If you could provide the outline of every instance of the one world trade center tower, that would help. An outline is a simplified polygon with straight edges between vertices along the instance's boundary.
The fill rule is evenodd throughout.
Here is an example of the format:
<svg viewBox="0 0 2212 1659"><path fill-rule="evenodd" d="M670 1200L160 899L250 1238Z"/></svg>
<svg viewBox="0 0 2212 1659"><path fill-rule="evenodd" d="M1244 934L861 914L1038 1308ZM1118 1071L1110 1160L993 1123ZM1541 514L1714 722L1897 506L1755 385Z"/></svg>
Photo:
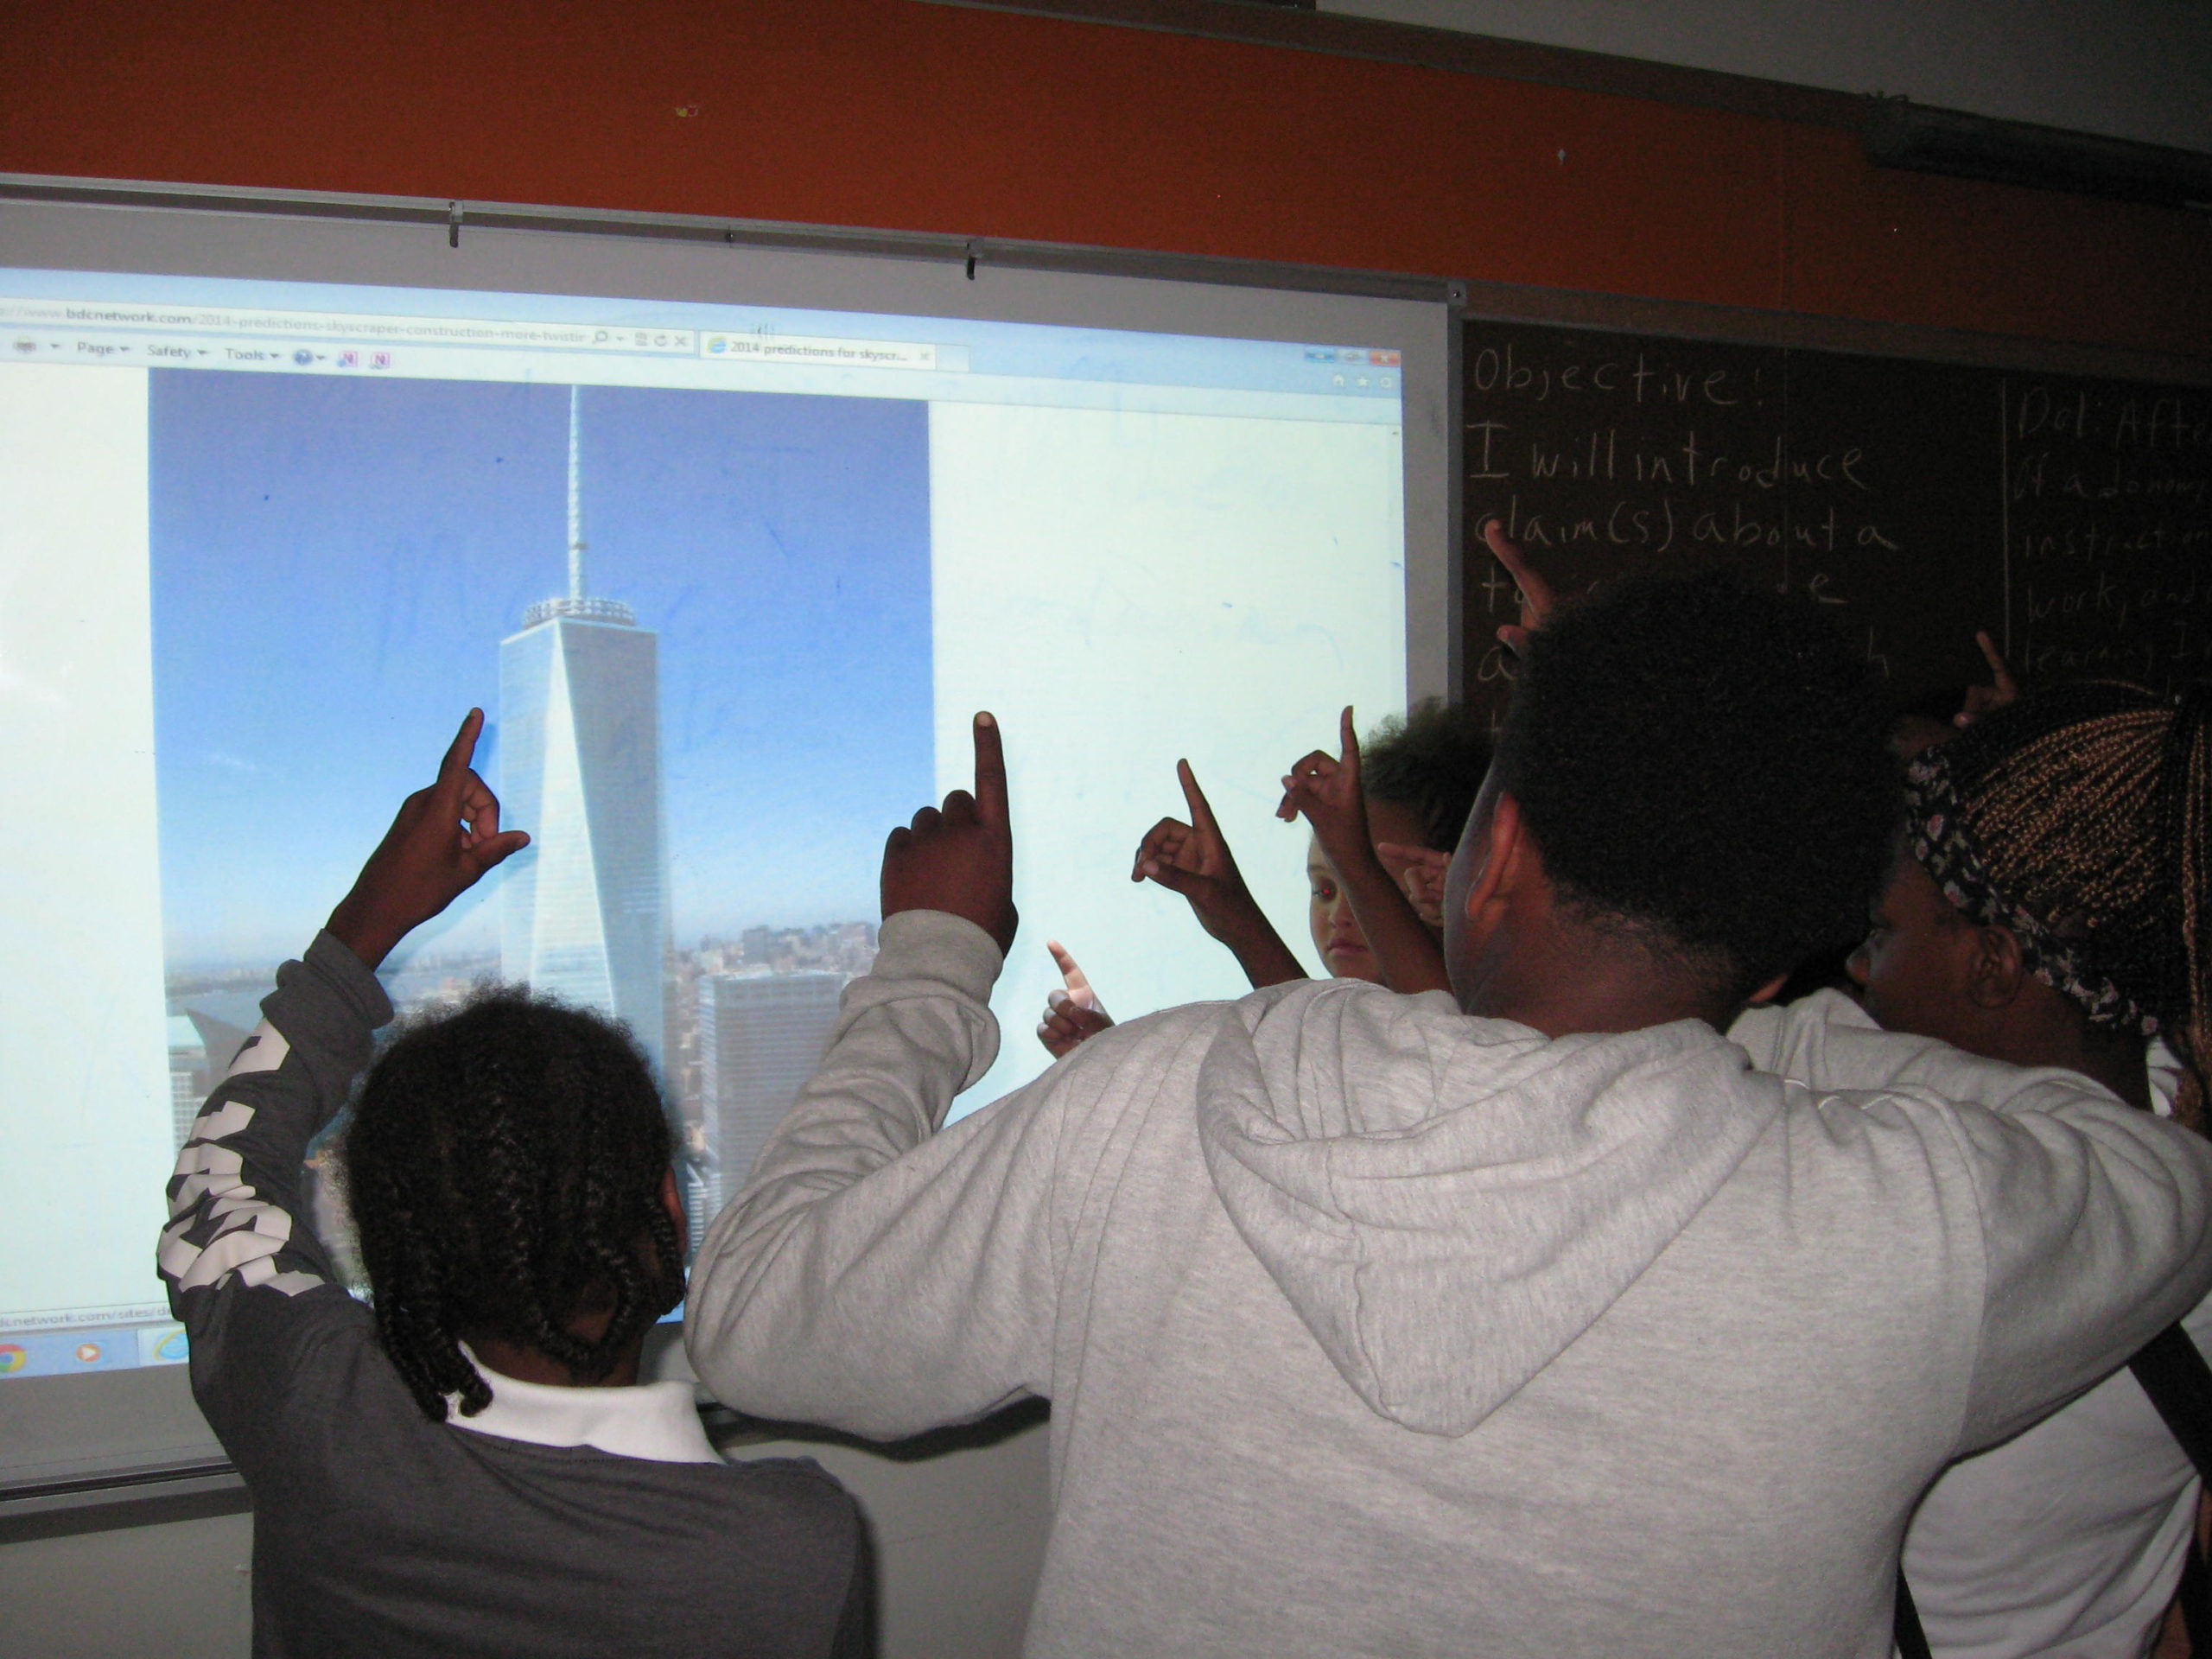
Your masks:
<svg viewBox="0 0 2212 1659"><path fill-rule="evenodd" d="M670 925L662 799L657 635L639 626L628 605L586 594L578 390L571 388L568 463L568 594L528 606L521 630L500 643L502 822L531 831L533 847L505 873L501 974L625 1021L660 1072L664 1038L664 966Z"/></svg>

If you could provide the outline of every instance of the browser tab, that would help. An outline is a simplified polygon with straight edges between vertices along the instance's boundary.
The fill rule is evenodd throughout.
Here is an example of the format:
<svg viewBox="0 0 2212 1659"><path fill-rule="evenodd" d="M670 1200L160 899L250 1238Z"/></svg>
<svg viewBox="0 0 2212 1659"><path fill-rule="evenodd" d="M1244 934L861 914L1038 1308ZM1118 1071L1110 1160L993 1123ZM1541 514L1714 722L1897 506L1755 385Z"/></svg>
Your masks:
<svg viewBox="0 0 2212 1659"><path fill-rule="evenodd" d="M834 367L911 369L931 371L957 365L940 362L938 346L928 343L794 336L772 334L709 333L702 340L702 355L727 361L767 362Z"/></svg>

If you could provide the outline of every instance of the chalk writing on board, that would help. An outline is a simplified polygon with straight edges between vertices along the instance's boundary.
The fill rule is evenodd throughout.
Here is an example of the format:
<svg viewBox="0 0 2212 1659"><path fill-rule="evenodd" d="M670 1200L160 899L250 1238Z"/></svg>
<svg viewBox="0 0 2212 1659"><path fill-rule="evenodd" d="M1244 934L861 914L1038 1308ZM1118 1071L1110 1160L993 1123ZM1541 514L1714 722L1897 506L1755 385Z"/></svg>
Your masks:
<svg viewBox="0 0 2212 1659"><path fill-rule="evenodd" d="M1794 392L1789 354L1772 348L1591 334L1506 325L1480 325L1470 335L1466 355L1465 503L1470 532L1493 516L1571 593L1639 571L1675 572L1726 566L1776 591L1801 593L1838 611L1878 671L1889 671L1884 600L1931 551L1916 533L1928 521L1902 477L1923 470L1916 420L1858 391L1808 410ZM1485 559L1471 573L1471 681L1477 691L1510 678L1513 661L1490 637L1516 608L1511 583Z"/></svg>
<svg viewBox="0 0 2212 1659"><path fill-rule="evenodd" d="M2109 674L2171 691L2212 669L2212 394L2109 383L2012 379L2005 385L2003 521L2012 652L2018 666L2030 680Z"/></svg>
<svg viewBox="0 0 2212 1659"><path fill-rule="evenodd" d="M1468 696L1496 715L1503 709L1513 662L1493 641L1517 606L1512 584L1481 551L1480 524L1494 515L1527 547L1566 594L1640 571L1679 574L1718 566L1823 604L1902 705L1954 699L1985 674L1972 641L1979 628L1998 635L2026 683L2098 675L2126 677L2168 691L2212 675L2212 390L2034 374L1897 358L1472 321L1465 334Z"/></svg>

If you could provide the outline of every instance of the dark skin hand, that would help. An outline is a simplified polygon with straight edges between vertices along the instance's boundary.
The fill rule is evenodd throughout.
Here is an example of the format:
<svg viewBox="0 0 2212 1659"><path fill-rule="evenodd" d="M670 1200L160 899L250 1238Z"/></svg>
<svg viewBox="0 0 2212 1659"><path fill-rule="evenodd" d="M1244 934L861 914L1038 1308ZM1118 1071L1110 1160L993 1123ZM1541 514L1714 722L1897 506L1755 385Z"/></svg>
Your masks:
<svg viewBox="0 0 2212 1659"><path fill-rule="evenodd" d="M1178 775L1192 817L1189 822L1164 817L1146 834L1136 853L1131 879L1138 883L1148 880L1184 896L1205 931L1231 950L1255 989L1306 977L1306 971L1266 918L1249 892L1187 760L1178 761Z"/></svg>
<svg viewBox="0 0 2212 1659"><path fill-rule="evenodd" d="M373 970L408 932L437 915L492 868L530 842L526 832L499 830L499 800L471 766L484 718L481 709L470 710L442 760L435 783L407 797L390 829L326 924L328 931Z"/></svg>
<svg viewBox="0 0 2212 1659"><path fill-rule="evenodd" d="M1516 656L1524 655L1529 635L1539 629L1558 606L1551 584L1535 568L1523 550L1507 537L1503 523L1493 517L1484 523L1483 532L1487 548L1514 579L1522 604L1517 624L1501 626L1495 635Z"/></svg>
<svg viewBox="0 0 2212 1659"><path fill-rule="evenodd" d="M1379 841L1374 846L1378 857L1401 865L1399 885L1425 925L1433 932L1440 931L1443 924L1444 885L1452 853L1421 846Z"/></svg>
<svg viewBox="0 0 2212 1659"><path fill-rule="evenodd" d="M1285 793L1277 815L1288 821L1304 814L1351 902L1353 915L1390 988L1406 994L1449 988L1443 954L1407 894L1382 862L1370 837L1366 804L1360 781L1360 753L1350 707L1340 716L1341 755L1336 758L1317 750L1300 759L1284 779Z"/></svg>
<svg viewBox="0 0 2212 1659"><path fill-rule="evenodd" d="M906 910L935 910L963 917L989 933L1003 954L1010 951L1020 918L1012 895L1012 853L1007 780L1000 729L993 715L979 712L974 721L975 791L953 791L938 808L921 808L909 825L893 830L887 842L881 874L881 912L885 919Z"/></svg>

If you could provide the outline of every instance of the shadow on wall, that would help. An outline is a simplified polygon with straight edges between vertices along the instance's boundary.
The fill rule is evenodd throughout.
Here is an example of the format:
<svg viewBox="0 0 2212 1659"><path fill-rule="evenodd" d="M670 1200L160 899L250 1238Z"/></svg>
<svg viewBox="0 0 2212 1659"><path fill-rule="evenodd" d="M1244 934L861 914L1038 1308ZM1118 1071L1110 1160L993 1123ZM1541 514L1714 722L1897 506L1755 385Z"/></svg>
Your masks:
<svg viewBox="0 0 2212 1659"><path fill-rule="evenodd" d="M1017 1659L1050 1526L1047 1464L1049 1402L1029 1399L976 1422L882 1444L813 1426L769 1422L715 1408L707 1416L709 1436L729 1458L811 1457L842 1482L858 1498L867 1526L863 1569L870 1573L871 1653L888 1659Z"/></svg>

